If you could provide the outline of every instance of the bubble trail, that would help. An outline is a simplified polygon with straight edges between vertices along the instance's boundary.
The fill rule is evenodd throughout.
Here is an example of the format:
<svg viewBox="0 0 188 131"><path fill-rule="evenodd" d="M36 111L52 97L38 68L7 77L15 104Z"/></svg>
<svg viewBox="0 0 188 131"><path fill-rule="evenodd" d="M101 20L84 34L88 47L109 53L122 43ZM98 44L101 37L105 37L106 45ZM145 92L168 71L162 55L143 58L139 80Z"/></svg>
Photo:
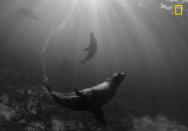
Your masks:
<svg viewBox="0 0 188 131"><path fill-rule="evenodd" d="M119 0L116 2L120 2L119 3L122 7L126 7L128 4L128 2L126 1Z"/></svg>
<svg viewBox="0 0 188 131"><path fill-rule="evenodd" d="M45 60L47 54L48 46L49 48L51 38L59 33L59 32L64 30L65 28L70 22L72 18L75 11L75 9L78 3L78 0L76 0L72 3L74 4L72 5L70 10L67 16L65 16L65 19L63 19L60 25L58 23L49 34L42 45L41 54L41 58L42 74L43 80L44 82L48 82L49 80L47 73L47 68Z"/></svg>

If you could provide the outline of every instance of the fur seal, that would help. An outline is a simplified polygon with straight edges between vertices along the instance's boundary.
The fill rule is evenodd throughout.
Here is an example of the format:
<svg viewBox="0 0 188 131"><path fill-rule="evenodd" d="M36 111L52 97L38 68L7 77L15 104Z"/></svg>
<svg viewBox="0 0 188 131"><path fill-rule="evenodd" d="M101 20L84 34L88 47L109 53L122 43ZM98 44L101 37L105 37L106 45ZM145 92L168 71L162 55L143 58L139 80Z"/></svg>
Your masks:
<svg viewBox="0 0 188 131"><path fill-rule="evenodd" d="M90 35L90 44L86 49L85 47L84 51L88 51L88 53L84 60L81 61L81 63L84 63L91 59L96 53L97 51L97 41L93 32L91 32Z"/></svg>
<svg viewBox="0 0 188 131"><path fill-rule="evenodd" d="M79 90L75 89L75 91L68 93L60 93L53 91L52 90L49 85L50 84L45 84L45 86L52 97L56 103L60 104L61 106L69 108L76 111L91 111L97 121L104 125L106 125L106 120L105 122L104 114L101 108L104 105L110 100L112 99L116 92L118 88L124 79L126 75L125 71L121 73L116 73L111 77L107 79L103 82L97 85L90 88L82 89L84 90Z"/></svg>

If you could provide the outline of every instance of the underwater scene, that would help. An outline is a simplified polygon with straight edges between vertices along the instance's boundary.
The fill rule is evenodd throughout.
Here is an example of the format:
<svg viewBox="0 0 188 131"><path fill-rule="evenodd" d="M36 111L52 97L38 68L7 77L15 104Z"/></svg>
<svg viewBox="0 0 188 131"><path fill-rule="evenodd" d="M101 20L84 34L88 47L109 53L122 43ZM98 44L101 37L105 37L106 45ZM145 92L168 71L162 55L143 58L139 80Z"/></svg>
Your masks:
<svg viewBox="0 0 188 131"><path fill-rule="evenodd" d="M0 0L0 131L188 131L188 0Z"/></svg>

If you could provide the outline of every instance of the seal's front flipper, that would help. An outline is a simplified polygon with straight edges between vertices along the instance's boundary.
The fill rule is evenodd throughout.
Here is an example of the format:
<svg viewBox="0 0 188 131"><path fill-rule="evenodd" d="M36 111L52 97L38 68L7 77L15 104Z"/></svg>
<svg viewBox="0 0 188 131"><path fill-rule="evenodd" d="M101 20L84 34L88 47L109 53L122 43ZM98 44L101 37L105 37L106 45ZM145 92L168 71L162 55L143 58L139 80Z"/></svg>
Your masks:
<svg viewBox="0 0 188 131"><path fill-rule="evenodd" d="M83 94L75 88L74 90L76 95L81 97L86 98L84 95L85 94Z"/></svg>
<svg viewBox="0 0 188 131"><path fill-rule="evenodd" d="M106 126L106 119L105 121L103 110L101 108L98 108L91 110L96 120L102 124L102 125Z"/></svg>

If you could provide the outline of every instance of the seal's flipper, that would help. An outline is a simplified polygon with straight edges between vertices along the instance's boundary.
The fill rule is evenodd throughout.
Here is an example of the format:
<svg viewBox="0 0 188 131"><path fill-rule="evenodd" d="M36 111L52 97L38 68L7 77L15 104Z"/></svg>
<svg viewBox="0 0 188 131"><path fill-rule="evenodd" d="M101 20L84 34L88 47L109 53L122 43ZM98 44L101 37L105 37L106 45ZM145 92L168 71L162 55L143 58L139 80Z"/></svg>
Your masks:
<svg viewBox="0 0 188 131"><path fill-rule="evenodd" d="M86 98L82 93L75 88L74 89L76 95L81 97Z"/></svg>
<svg viewBox="0 0 188 131"><path fill-rule="evenodd" d="M95 108L97 109L93 109L92 112L96 120L102 124L102 125L106 126L106 119L105 121L103 110L100 108Z"/></svg>

